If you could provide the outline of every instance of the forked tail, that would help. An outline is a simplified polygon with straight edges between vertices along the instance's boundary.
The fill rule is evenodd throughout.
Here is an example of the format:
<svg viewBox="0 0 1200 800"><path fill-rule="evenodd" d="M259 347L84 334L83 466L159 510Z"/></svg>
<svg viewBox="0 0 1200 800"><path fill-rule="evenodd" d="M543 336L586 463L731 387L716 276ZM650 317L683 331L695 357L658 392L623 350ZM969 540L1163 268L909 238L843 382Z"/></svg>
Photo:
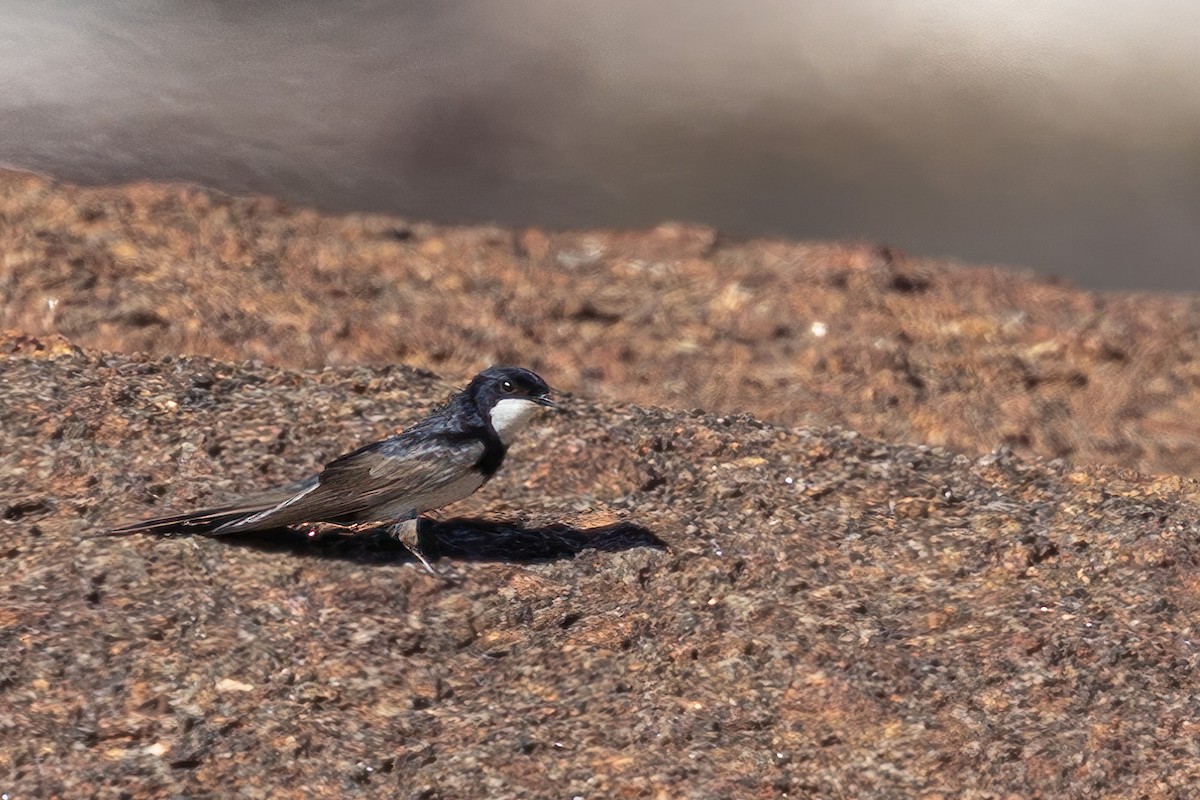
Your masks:
<svg viewBox="0 0 1200 800"><path fill-rule="evenodd" d="M173 534L211 534L238 531L247 532L255 530L278 527L278 524L249 525L238 526L237 523L269 511L316 484L316 478L305 481L221 506L206 508L192 512L134 522L111 529L106 533L113 535L123 535L149 533L166 535ZM225 531L219 530L225 526L229 526Z"/></svg>

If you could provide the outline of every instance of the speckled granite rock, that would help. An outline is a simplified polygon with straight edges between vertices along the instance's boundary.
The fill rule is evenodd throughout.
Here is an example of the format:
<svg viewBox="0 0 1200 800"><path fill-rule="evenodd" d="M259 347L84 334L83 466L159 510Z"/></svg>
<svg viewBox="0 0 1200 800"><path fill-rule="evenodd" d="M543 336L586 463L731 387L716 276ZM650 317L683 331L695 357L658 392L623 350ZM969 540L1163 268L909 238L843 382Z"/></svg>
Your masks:
<svg viewBox="0 0 1200 800"><path fill-rule="evenodd" d="M867 245L729 241L710 229L668 225L648 232L551 233L417 224L382 216L326 216L263 198L232 198L190 187L146 185L86 190L28 175L0 172L0 326L38 335L60 333L87 347L168 355L195 353L236 360L254 357L285 367L404 363L462 376L495 362L525 363L567 388L610 400L748 414L781 424L840 425L893 442L921 442L979 455L1006 444L1018 452L1200 477L1200 302L1194 297L1097 294L999 269L971 269Z"/></svg>
<svg viewBox="0 0 1200 800"><path fill-rule="evenodd" d="M460 586L445 586L409 562L402 548L375 540L308 541L301 533L232 540L100 536L105 525L299 477L328 457L415 419L449 389L431 375L400 368L295 372L257 365L83 352L62 341L10 337L0 344L0 781L12 797L758 797L1189 797L1200 780L1197 660L1199 486L1182 478L1153 479L1111 468L1078 470L1001 453L975 458L881 442L839 429L774 427L747 417L651 410L573 398L562 413L540 419L497 479L423 532L465 575Z"/></svg>

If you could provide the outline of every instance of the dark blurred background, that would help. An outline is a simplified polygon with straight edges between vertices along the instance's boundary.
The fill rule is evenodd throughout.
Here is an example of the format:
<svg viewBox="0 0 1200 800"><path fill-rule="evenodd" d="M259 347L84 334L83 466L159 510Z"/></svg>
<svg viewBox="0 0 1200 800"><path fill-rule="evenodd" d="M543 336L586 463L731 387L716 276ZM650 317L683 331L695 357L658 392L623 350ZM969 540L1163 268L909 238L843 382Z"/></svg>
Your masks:
<svg viewBox="0 0 1200 800"><path fill-rule="evenodd" d="M401 3L360 0L5 0L0 12L0 161L86 183L182 178L233 192L262 192L328 210L376 210L448 222L494 221L555 227L648 226L668 218L706 222L734 235L872 239L917 253L1026 266L1098 288L1200 289L1200 4L1190 0L1045 0L1039 3L863 0L767 2L700 0L513 0Z"/></svg>

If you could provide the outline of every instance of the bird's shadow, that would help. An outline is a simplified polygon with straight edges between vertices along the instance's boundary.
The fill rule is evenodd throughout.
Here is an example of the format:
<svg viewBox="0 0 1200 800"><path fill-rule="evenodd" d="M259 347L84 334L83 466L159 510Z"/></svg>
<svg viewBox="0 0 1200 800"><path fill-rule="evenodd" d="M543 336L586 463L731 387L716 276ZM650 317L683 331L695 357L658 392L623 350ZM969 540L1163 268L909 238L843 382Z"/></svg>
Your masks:
<svg viewBox="0 0 1200 800"><path fill-rule="evenodd" d="M564 524L526 526L521 523L464 518L453 518L444 520L421 519L418 528L418 544L427 557L435 559L444 556L455 560L522 563L553 561L572 558L584 550L616 552L639 547L667 549L666 544L652 531L636 523L623 522L583 529ZM242 546L270 552L288 552L296 555L377 564L401 563L416 560L407 548L380 527L352 535L332 532L313 535L304 531L287 529L214 537L231 546Z"/></svg>

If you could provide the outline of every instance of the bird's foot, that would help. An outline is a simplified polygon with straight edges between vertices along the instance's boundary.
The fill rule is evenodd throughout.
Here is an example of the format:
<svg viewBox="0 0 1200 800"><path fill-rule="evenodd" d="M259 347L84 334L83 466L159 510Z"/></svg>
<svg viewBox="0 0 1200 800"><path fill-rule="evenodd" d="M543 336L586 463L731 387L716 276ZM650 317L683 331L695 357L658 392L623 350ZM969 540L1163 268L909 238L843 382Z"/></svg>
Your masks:
<svg viewBox="0 0 1200 800"><path fill-rule="evenodd" d="M463 576L451 566L443 570L435 567L422 551L419 542L417 520L413 519L391 525L388 530L389 534L403 544L422 565L428 573L450 585L461 583Z"/></svg>
<svg viewBox="0 0 1200 800"><path fill-rule="evenodd" d="M435 567L418 547L406 546L409 550L420 562L428 573L442 581L448 585L460 585L465 577L457 570L451 564L442 569Z"/></svg>

